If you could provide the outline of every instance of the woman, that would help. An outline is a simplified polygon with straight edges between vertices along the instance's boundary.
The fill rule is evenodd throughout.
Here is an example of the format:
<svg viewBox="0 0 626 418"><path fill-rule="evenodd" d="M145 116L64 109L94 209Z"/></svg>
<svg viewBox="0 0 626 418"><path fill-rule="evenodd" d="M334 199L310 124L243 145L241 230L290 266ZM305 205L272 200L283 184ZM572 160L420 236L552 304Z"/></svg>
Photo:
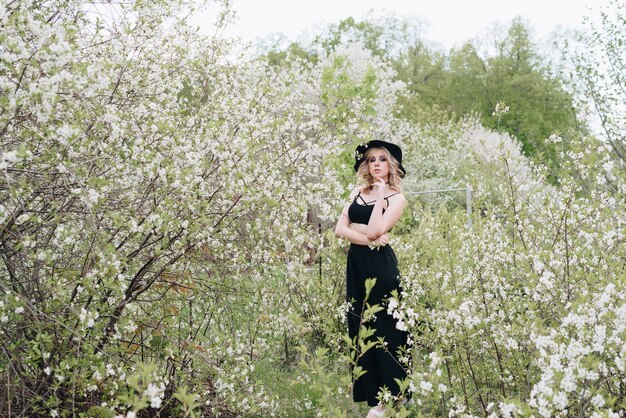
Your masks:
<svg viewBox="0 0 626 418"><path fill-rule="evenodd" d="M351 305L348 314L349 336L354 340L359 331L365 295L365 279L376 278L376 282L367 301L370 305L378 304L383 305L394 289L400 291L399 273L396 256L388 244L389 232L401 216L407 202L401 191L401 180L406 173L402 165L402 151L398 146L381 140L374 140L357 147L354 167L364 184L353 191L350 198L353 202L344 209L335 229L335 235L351 242L347 262L347 300ZM376 319L365 325L376 330L373 340L383 337L387 347L376 347L366 351L357 361L366 373L353 382L353 399L357 402L365 401L372 407L367 418L383 417L384 408L377 399L380 390L385 387L394 395L399 395L399 388L394 379L406 378L406 372L398 360L398 349L405 345L407 334L396 328L396 320L386 313L386 308L376 314Z"/></svg>

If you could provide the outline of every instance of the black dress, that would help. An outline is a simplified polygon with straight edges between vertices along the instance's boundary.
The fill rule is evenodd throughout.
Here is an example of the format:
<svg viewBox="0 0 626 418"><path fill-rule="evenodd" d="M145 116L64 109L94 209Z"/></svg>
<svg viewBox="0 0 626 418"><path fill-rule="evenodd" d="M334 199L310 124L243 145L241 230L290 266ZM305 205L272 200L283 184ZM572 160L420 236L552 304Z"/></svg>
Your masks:
<svg viewBox="0 0 626 418"><path fill-rule="evenodd" d="M398 349L406 345L407 333L396 328L397 321L386 311L386 300L394 289L400 293L400 277L396 255L389 245L376 248L352 243L348 251L346 275L347 279L347 301L352 304L348 312L348 326L350 338L354 340L360 328L365 292L365 279L376 277L376 282L367 301L370 305L379 304L385 308L376 314L376 319L367 323L366 326L376 329L373 339L384 338L388 348L370 348L357 362L367 372L353 382L353 398L355 402L367 401L369 406L375 406L379 403L377 396L382 387L386 387L394 395L399 395L399 388L394 378L402 380L407 375L403 365L399 362ZM365 202L359 193L348 209L348 216L352 223L368 224L373 208L372 202ZM356 202L360 199L361 203Z"/></svg>

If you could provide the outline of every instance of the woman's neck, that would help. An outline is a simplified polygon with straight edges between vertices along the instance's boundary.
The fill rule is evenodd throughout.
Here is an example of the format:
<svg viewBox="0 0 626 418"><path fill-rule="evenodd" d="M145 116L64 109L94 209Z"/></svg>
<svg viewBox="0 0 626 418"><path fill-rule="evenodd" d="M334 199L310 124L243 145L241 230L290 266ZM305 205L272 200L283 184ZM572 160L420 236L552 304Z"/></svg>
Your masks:
<svg viewBox="0 0 626 418"><path fill-rule="evenodd" d="M371 185L366 186L364 190L363 191L371 192L374 188L374 186L373 184L369 184ZM387 192L387 193L392 191L394 190L390 187L388 182L386 182L385 185L385 192Z"/></svg>

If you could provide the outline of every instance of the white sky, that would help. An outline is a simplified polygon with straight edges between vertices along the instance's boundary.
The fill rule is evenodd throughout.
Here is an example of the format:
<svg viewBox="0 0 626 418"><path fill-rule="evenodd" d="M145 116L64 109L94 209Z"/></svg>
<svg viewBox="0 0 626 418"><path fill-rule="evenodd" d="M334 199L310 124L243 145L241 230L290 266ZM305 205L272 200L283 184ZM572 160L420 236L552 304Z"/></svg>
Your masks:
<svg viewBox="0 0 626 418"><path fill-rule="evenodd" d="M494 22L505 24L518 15L527 20L538 36L542 37L559 28L580 28L583 16L597 14L601 6L606 4L606 0L417 0L387 0L383 1L365 0L232 0L233 7L237 12L237 21L228 29L227 34L239 36L248 41L274 33L283 33L294 40L307 29L313 32L325 23L334 23L350 16L360 19L373 10L376 14L393 13L400 16L415 16L428 25L424 34L425 39L436 43L447 49L485 33Z"/></svg>

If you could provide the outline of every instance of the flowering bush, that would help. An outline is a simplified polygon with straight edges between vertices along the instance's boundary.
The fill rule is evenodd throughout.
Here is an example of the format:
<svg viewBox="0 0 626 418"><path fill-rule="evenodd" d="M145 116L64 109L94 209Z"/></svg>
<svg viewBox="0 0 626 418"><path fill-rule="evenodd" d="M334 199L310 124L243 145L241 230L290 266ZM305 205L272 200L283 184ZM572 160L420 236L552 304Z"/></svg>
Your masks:
<svg viewBox="0 0 626 418"><path fill-rule="evenodd" d="M615 403L623 393L624 387L626 344L624 340L626 307L623 283L618 283L619 288L612 282L599 292L590 294L589 299L563 318L559 327L548 332L533 334L531 338L539 352L538 365L542 371L540 381L535 384L531 392L530 406L537 409L540 415L545 416L561 413L576 413L599 416L619 416L614 411L623 406Z"/></svg>
<svg viewBox="0 0 626 418"><path fill-rule="evenodd" d="M461 214L418 212L421 222L416 232L397 248L401 265L405 265L403 298L392 305L400 326L412 331L414 348L413 371L409 386L422 410L433 415L468 416L485 415L502 416L539 414L543 416L602 413L614 414L625 409L623 386L625 375L621 363L624 349L623 292L624 199L606 187L602 167L613 158L605 147L587 138L571 145L572 149L562 156L561 183L557 189L541 181L540 167L521 167L516 155L504 149L493 159L483 159L489 170L478 167L473 176L466 174L465 180L476 190L480 213L470 230ZM520 182L516 178L525 171L533 178ZM484 199L486 192L500 194L498 199ZM594 199L582 192L584 186ZM480 188L490 183L491 189ZM493 153L485 149L481 155Z"/></svg>
<svg viewBox="0 0 626 418"><path fill-rule="evenodd" d="M383 135L406 149L407 193L447 182L471 186L477 201L473 229L467 229L465 211L450 205L434 215L414 199L392 242L400 260L404 292L388 304L400 326L412 332L410 379L403 383L424 415L611 414L624 410L623 327L624 203L623 168L603 145L585 138L563 150L558 185L547 185L545 169L528 163L511 137L491 132L472 122L416 125L395 117L396 100L403 88L390 68L357 42L345 41L314 64L289 57L281 67L238 56L232 40L202 36L186 21L197 10L182 0L109 4L75 1L3 2L0 9L0 139L1 199L0 342L1 415L103 416L174 415L355 415L363 412L350 402L350 347L345 341L345 245L326 232L340 211L341 201L355 181L351 171L354 145ZM219 5L218 29L233 14L226 1Z"/></svg>
<svg viewBox="0 0 626 418"><path fill-rule="evenodd" d="M259 352L267 349L266 336L284 335L275 319L290 327L284 311L292 283L268 279L284 272L273 266L309 263L304 257L316 248L317 226L306 219L314 201L322 217L332 208L321 198L336 188L333 170L323 170L321 163L348 139L343 127L352 119L337 116L329 126L319 92L320 72L279 71L256 61L234 66L227 64L228 41L200 36L184 21L194 10L182 2L127 3L111 6L77 2L28 2L2 4L2 125L2 239L4 267L1 278L3 351L2 372L8 385L3 404L22 414L85 410L92 406L135 412L144 407L172 410L178 407L173 396L188 385L218 409L239 399L244 386L252 409L271 402L265 393L248 381ZM251 315L260 317L255 327L242 329L240 320ZM139 364L153 365L153 373L138 375ZM235 300L245 311L229 312L227 307Z"/></svg>

